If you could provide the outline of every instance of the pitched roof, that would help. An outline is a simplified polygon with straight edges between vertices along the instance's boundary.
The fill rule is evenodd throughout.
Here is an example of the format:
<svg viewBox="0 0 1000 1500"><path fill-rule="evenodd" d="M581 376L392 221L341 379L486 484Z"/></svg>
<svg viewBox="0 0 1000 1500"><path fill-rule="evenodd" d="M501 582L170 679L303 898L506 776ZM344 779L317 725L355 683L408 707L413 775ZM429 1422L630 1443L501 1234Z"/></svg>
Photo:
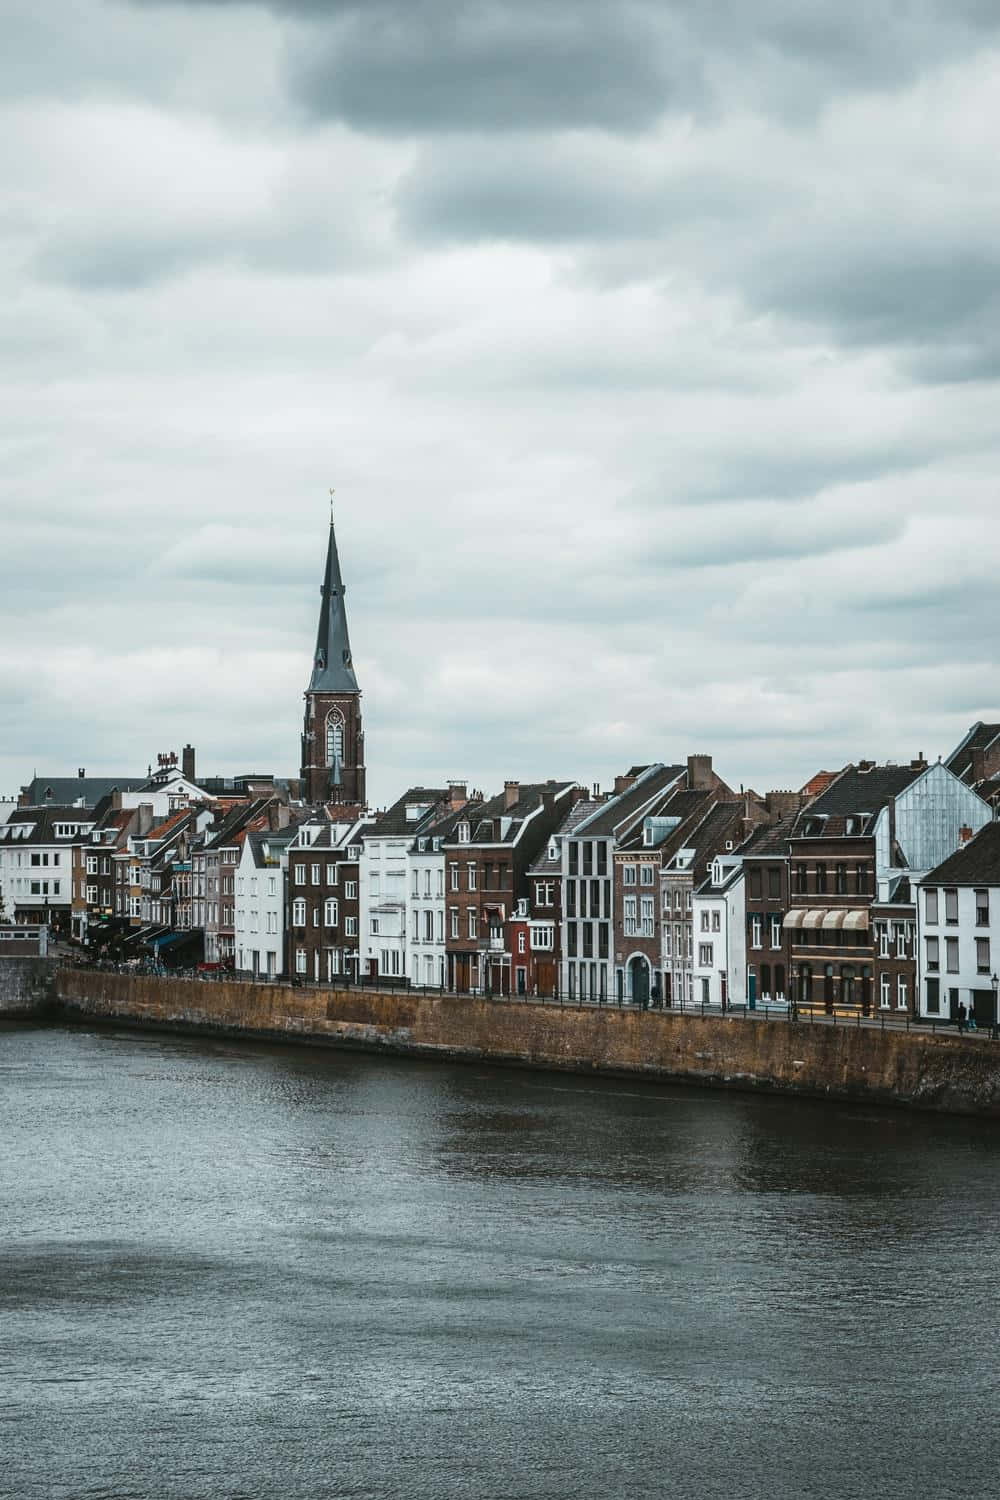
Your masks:
<svg viewBox="0 0 1000 1500"><path fill-rule="evenodd" d="M576 828L573 837L611 837L631 819L637 816L658 791L662 791L686 774L686 766L668 766L658 763L643 769L634 785L603 803L595 814Z"/></svg>
<svg viewBox="0 0 1000 1500"><path fill-rule="evenodd" d="M773 824L765 824L753 830L738 851L745 858L788 856L788 841L792 834L799 814L795 811L782 814Z"/></svg>
<svg viewBox="0 0 1000 1500"><path fill-rule="evenodd" d="M529 874L558 874L561 869L561 850L558 846L562 839L570 835L577 826L593 813L597 811L603 804L588 798L580 798L568 811L562 822L550 837L539 855L529 867ZM557 846L553 857L549 857L554 840Z"/></svg>
<svg viewBox="0 0 1000 1500"><path fill-rule="evenodd" d="M411 787L384 812L376 816L372 826L366 830L366 837L414 836L433 815L440 812L442 804L446 802L451 794L448 788ZM423 807L427 810L418 817L408 817L407 808Z"/></svg>
<svg viewBox="0 0 1000 1500"><path fill-rule="evenodd" d="M872 766L868 771L852 765L846 768L827 789L812 801L798 816L793 837L838 837L847 834L847 818L860 818L859 826L851 832L861 837L871 831L879 812L927 770L926 766L904 766L894 765Z"/></svg>
<svg viewBox="0 0 1000 1500"><path fill-rule="evenodd" d="M550 781L542 783L519 784L517 801L508 807L506 791L483 802L466 804L464 819L457 819L457 823L464 821L470 824L471 837L469 843L516 843L526 820L538 810L546 793L552 793L557 800L571 791L576 784L572 781L561 782ZM506 831L501 834L501 819L507 823ZM449 835L447 842L455 843L454 835Z"/></svg>
<svg viewBox="0 0 1000 1500"><path fill-rule="evenodd" d="M945 761L946 767L962 780L971 785L973 768L972 751L995 749L1000 738L1000 724L987 724L979 722L972 726L965 737Z"/></svg>
<svg viewBox="0 0 1000 1500"><path fill-rule="evenodd" d="M84 808L93 808L104 797L108 796L116 789L123 791L135 791L147 786L148 779L146 775L139 776L97 777L76 777L68 778L36 776L21 790L27 807L58 806L64 809L72 807L75 802L82 801Z"/></svg>
<svg viewBox="0 0 1000 1500"><path fill-rule="evenodd" d="M982 886L1000 886L1000 823L992 822L987 824L966 844L923 878L921 885Z"/></svg>
<svg viewBox="0 0 1000 1500"><path fill-rule="evenodd" d="M682 827L672 839L672 856L681 848L692 850L694 855L685 870L691 874L695 886L703 881L713 858L723 850L741 824L743 815L743 801L717 801L694 826Z"/></svg>
<svg viewBox="0 0 1000 1500"><path fill-rule="evenodd" d="M325 573L321 590L322 596L313 669L308 691L324 693L357 693L359 689L353 666L348 630L345 600L345 587L342 580L333 519L331 515Z"/></svg>

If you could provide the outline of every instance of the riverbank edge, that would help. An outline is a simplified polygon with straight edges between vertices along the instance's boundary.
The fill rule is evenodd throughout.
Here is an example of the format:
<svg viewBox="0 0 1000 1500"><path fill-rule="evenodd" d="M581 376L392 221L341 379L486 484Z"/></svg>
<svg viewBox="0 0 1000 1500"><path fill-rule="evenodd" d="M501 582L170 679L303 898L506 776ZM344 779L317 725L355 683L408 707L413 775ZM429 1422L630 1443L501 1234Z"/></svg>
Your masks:
<svg viewBox="0 0 1000 1500"><path fill-rule="evenodd" d="M409 991L302 989L257 983L205 983L61 968L57 977L57 1014L63 1021L117 1025L167 1032L308 1045L443 1061L534 1069L745 1091L758 1091L1000 1119L1000 1049L981 1039L759 1019L569 1006Z"/></svg>

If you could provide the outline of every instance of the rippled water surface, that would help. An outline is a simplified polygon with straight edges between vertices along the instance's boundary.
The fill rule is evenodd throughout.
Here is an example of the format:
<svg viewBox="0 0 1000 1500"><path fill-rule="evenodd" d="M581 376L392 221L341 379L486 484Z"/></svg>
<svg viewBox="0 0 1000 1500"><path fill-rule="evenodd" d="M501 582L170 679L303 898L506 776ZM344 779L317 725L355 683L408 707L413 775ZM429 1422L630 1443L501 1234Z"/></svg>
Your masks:
<svg viewBox="0 0 1000 1500"><path fill-rule="evenodd" d="M319 1497L732 1497L982 1497L996 1493L1000 1397L997 1289L999 1126L813 1103L129 1034L0 1030L0 1495L26 1499L315 1500Z"/></svg>

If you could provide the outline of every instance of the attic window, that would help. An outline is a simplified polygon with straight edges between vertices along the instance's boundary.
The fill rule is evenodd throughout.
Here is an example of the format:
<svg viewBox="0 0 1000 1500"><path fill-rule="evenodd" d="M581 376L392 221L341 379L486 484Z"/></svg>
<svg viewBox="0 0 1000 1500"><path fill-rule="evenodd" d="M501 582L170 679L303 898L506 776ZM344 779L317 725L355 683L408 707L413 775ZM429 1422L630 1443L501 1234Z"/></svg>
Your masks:
<svg viewBox="0 0 1000 1500"><path fill-rule="evenodd" d="M458 824L458 840L461 844L470 842L470 835L471 831L469 823L464 821Z"/></svg>

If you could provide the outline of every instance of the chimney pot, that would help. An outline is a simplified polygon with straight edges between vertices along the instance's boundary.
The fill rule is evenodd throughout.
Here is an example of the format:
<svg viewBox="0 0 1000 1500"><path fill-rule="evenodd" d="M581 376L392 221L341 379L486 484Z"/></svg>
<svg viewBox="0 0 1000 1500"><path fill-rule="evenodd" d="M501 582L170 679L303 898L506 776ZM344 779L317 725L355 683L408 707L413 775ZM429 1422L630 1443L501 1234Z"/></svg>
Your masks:
<svg viewBox="0 0 1000 1500"><path fill-rule="evenodd" d="M963 825L959 831L959 847L961 848L968 844L974 836L973 829L967 825Z"/></svg>

